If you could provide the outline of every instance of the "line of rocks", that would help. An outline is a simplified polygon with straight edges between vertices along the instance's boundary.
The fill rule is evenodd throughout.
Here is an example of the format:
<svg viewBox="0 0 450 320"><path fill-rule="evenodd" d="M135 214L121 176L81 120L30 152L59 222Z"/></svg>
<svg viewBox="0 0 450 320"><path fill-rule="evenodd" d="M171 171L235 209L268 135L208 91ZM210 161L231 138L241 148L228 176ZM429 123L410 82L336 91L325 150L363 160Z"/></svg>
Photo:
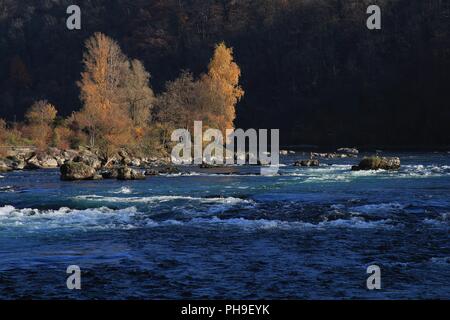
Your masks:
<svg viewBox="0 0 450 320"><path fill-rule="evenodd" d="M81 148L77 150L60 150L56 148L50 148L44 152L38 152L26 148L24 149L13 149L9 150L5 157L0 159L0 172L6 172L18 170L30 170L60 168L61 175L61 179L65 181L88 180L113 179L126 180L138 180L145 179L145 175L158 175L166 172L173 173L177 170L168 164L168 159L152 157L154 158L138 157L132 156L124 150L120 150L117 154L109 159L106 163L93 151L88 148ZM147 168L147 173L129 167L136 167Z"/></svg>
<svg viewBox="0 0 450 320"><path fill-rule="evenodd" d="M374 156L372 157L367 157L361 160L358 165L352 166L352 171L371 170L398 170L401 166L401 162L400 158L396 157L384 157ZM309 159L307 160L300 160L296 161L293 165L299 167L316 167L320 166L319 160L315 159Z"/></svg>

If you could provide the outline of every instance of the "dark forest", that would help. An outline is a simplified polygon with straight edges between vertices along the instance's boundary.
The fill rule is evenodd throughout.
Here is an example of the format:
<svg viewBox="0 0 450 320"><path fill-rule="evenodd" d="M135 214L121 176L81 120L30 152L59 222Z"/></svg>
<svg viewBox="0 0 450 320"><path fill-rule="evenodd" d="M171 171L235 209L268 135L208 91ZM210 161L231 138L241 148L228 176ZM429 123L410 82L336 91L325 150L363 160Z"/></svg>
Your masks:
<svg viewBox="0 0 450 320"><path fill-rule="evenodd" d="M392 148L434 148L450 146L448 129L450 118L450 2L438 0L413 1L409 0L374 1L334 0L151 0L78 0L0 0L0 117L12 122L22 120L26 111L35 100L46 99L58 107L60 116L67 116L81 108L77 84L82 68L83 43L95 32L101 32L117 40L126 55L143 61L151 76L151 86L157 95L164 90L166 82L176 79L182 70L190 70L195 76L204 72L216 44L222 41L234 49L234 57L242 72L241 82L245 95L238 105L235 126L242 128L281 128L281 144L298 145L349 146ZM66 7L75 3L82 8L82 29L70 31L66 26ZM382 11L382 30L368 30L366 26L368 4L378 4Z"/></svg>

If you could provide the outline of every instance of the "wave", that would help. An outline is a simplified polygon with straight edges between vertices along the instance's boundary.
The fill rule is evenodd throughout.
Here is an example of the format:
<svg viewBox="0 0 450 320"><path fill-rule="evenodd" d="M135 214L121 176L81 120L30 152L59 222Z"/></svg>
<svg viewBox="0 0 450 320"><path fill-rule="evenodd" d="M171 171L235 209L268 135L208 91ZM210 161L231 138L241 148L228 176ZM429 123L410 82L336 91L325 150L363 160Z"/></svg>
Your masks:
<svg viewBox="0 0 450 320"><path fill-rule="evenodd" d="M423 223L430 226L431 227L439 229L446 229L450 228L450 224L446 216L449 214L442 214L441 217L433 219L429 218L425 218L423 221Z"/></svg>
<svg viewBox="0 0 450 320"><path fill-rule="evenodd" d="M388 226L391 220L366 221L360 218L342 219L327 221L323 221L316 224L308 222L296 221L269 220L265 219L257 219L253 220L242 218L238 218L220 219L216 217L207 219L201 218L194 219L189 223L195 223L221 225L234 226L246 229L275 229L290 230L297 229L334 228L373 228L379 226Z"/></svg>
<svg viewBox="0 0 450 320"><path fill-rule="evenodd" d="M4 186L0 187L0 192L15 192L15 190L13 186Z"/></svg>
<svg viewBox="0 0 450 320"><path fill-rule="evenodd" d="M197 197L176 195L172 196L166 195L162 195L142 197L115 197L95 195L81 195L75 197L75 199L88 201L109 202L132 203L158 203L181 200L186 201L194 201L204 203L210 203L233 204L244 203L251 204L254 202L248 199L244 199L232 197Z"/></svg>
<svg viewBox="0 0 450 320"><path fill-rule="evenodd" d="M79 229L129 229L137 227L133 221L136 216L140 214L134 206L129 208L116 210L105 207L80 210L72 209L65 207L55 210L43 210L27 208L22 209L18 209L12 206L8 205L0 208L0 227L26 228L27 230L56 229L68 229L72 228Z"/></svg>
<svg viewBox="0 0 450 320"><path fill-rule="evenodd" d="M432 257L430 260L431 263L436 264L441 264L446 265L450 264L450 257Z"/></svg>
<svg viewBox="0 0 450 320"><path fill-rule="evenodd" d="M149 215L138 211L135 206L123 209L111 209L106 207L78 210L65 207L55 210L42 210L27 208L21 210L9 205L0 208L0 228L23 228L29 231L56 229L96 230L115 229L122 229L151 228L171 226L188 227L207 227L211 228L224 227L237 228L248 231L264 230L268 229L291 230L316 229L339 228L353 228L362 229L382 227L387 228L392 227L390 220L368 221L359 217L353 217L349 219L327 220L315 223L300 221L290 221L263 219L249 219L241 217L231 218L220 218L216 216L208 217L184 217L180 219L169 219L158 221Z"/></svg>
<svg viewBox="0 0 450 320"><path fill-rule="evenodd" d="M127 187L123 187L121 188L117 191L113 191L112 193L117 194L129 194L133 193L133 190L131 188Z"/></svg>
<svg viewBox="0 0 450 320"><path fill-rule="evenodd" d="M392 202L390 203L368 204L367 205L357 206L349 208L350 211L354 211L368 214L380 212L392 212L399 211L403 210L406 206L396 202Z"/></svg>
<svg viewBox="0 0 450 320"><path fill-rule="evenodd" d="M403 165L401 169L401 174L405 177L428 177L445 176L450 175L450 166L446 165L441 165L441 166L432 164L434 165Z"/></svg>
<svg viewBox="0 0 450 320"><path fill-rule="evenodd" d="M371 170L351 171L351 165L321 165L320 167L306 168L298 168L286 170L282 170L280 173L281 176L287 176L304 177L306 178L305 182L330 182L334 181L341 182L350 182L353 178L371 176L384 177L417 178L443 176L450 175L450 165L402 165L398 171L380 170Z"/></svg>

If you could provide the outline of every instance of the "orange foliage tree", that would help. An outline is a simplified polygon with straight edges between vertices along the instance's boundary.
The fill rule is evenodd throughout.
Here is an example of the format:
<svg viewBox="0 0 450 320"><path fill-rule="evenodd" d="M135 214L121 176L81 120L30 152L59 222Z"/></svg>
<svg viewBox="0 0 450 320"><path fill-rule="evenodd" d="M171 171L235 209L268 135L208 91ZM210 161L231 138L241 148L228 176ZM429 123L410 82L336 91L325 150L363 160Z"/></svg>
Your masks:
<svg viewBox="0 0 450 320"><path fill-rule="evenodd" d="M202 104L208 104L209 113L209 120L213 126L223 131L234 128L234 122L236 115L235 107L244 94L243 90L239 84L239 80L241 75L241 71L238 65L234 62L233 53L233 49L228 47L222 42L216 46L213 56L209 64L208 73L202 76L201 81L201 91L205 100Z"/></svg>
<svg viewBox="0 0 450 320"><path fill-rule="evenodd" d="M102 33L96 33L86 41L86 49L83 60L84 65L84 69L81 80L78 84L81 91L81 99L83 103L83 109L75 115L77 121L82 128L88 133L90 145L99 149L106 160L114 153L117 148L126 144L131 138L131 134L132 122L129 116L124 100L122 87L129 64L127 59L116 42Z"/></svg>

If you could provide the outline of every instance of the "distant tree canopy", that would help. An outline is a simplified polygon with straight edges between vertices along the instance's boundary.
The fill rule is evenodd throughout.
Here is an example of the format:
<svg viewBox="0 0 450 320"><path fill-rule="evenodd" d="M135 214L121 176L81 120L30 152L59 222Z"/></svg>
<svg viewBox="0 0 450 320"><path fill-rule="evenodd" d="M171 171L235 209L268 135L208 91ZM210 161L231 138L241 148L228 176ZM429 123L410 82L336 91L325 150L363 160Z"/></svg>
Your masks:
<svg viewBox="0 0 450 320"><path fill-rule="evenodd" d="M281 143L290 144L412 146L449 145L448 123L450 119L450 2L438 0L415 1L405 0L262 0L258 1L244 0L118 0L76 1L82 9L82 30L70 31L65 28L66 9L73 1L59 0L37 2L33 0L0 0L0 117L11 121L24 119L26 110L36 101L47 99L56 105L61 116L70 116L73 111L88 110L90 89L103 91L104 107L120 105L123 113L126 108L134 129L125 134L143 138L150 133L143 127L142 119L165 117L157 111L174 102L181 111L203 106L219 101L226 107L237 104L236 119L232 108L219 116L215 122L246 128L281 128ZM127 96L127 103L108 98L111 88L89 87L88 80L84 98L80 102L79 74L88 70L83 62L84 42L96 32L102 32L117 41L126 56L138 59L139 63L125 59L129 86L120 96ZM382 10L382 30L370 31L366 28L366 9L369 4L378 4ZM234 49L234 58L226 48L210 61L217 43L222 41ZM55 123L62 141L83 140L83 136L68 138L60 123ZM64 128L81 126L86 131L86 123L77 123L75 118L65 120ZM220 64L232 66L234 59L241 69L228 68L229 75L220 72ZM203 94L208 87L221 87L222 94ZM246 91L243 97L236 77ZM159 123L158 128L164 132L166 124ZM181 87L183 93L176 97L175 92ZM191 70L180 75L180 70ZM151 78L145 70L151 70Z"/></svg>

